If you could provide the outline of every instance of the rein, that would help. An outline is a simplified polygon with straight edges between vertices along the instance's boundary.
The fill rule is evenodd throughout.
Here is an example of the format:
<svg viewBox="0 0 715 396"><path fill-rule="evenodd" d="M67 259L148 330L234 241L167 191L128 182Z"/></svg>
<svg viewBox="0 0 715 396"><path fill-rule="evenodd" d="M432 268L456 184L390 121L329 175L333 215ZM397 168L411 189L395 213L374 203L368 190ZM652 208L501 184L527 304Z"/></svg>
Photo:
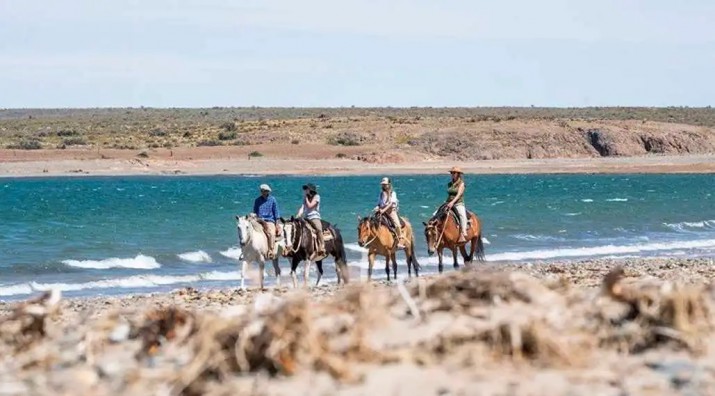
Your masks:
<svg viewBox="0 0 715 396"><path fill-rule="evenodd" d="M372 239L371 239L367 242L363 244L366 246L367 246L374 242L378 237L379 235L378 236L377 232L373 232L373 229L370 224L368 227L369 232L370 230L370 235L373 235ZM369 223L369 220L368 221Z"/></svg>
<svg viewBox="0 0 715 396"><path fill-rule="evenodd" d="M300 227L300 233L296 232L298 239L297 247L294 246L296 246L295 242L296 236L294 235L292 242L291 240L291 245L287 254L293 254L297 252L300 248L302 243L303 231L302 227ZM291 222L293 226L293 227L297 232L298 228L295 223L295 222Z"/></svg>

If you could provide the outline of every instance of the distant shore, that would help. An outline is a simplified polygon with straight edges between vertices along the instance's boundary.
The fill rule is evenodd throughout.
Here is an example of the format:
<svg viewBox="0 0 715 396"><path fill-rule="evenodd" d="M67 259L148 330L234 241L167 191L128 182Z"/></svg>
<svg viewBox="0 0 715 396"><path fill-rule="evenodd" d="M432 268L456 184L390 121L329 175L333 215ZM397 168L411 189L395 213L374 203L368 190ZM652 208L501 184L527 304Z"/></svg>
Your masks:
<svg viewBox="0 0 715 396"><path fill-rule="evenodd" d="M262 150L267 155L257 158L251 158L239 150L228 148L205 148L161 149L153 150L146 155L141 155L142 151L122 150L40 150L36 151L0 150L0 177L79 176L181 175L358 175L403 174L440 174L455 165L461 166L467 174L483 174L630 173L715 173L715 155L644 156L634 157L488 160L474 161L451 161L443 159L419 159L389 163L371 163L350 159L307 158L287 155L284 150L277 150L275 157L267 147Z"/></svg>

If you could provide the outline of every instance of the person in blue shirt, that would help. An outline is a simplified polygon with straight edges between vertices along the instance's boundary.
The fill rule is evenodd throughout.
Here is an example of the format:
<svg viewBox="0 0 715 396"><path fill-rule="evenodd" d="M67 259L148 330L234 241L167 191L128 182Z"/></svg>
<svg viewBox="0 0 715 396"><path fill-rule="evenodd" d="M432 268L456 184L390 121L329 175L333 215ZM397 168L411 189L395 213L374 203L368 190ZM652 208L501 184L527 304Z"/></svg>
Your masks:
<svg viewBox="0 0 715 396"><path fill-rule="evenodd" d="M261 194L254 202L254 207L253 211L259 219L264 222L269 238L269 249L268 258L273 260L274 256L275 243L276 235L276 225L280 215L277 202L275 197L271 196L271 188L266 184L261 184L260 189Z"/></svg>

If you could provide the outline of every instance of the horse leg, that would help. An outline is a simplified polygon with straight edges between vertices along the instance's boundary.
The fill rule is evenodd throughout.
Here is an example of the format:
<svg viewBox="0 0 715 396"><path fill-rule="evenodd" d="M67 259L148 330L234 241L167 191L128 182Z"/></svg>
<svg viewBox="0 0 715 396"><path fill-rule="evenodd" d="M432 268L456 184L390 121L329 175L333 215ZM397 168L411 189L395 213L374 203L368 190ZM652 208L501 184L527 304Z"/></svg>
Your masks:
<svg viewBox="0 0 715 396"><path fill-rule="evenodd" d="M453 263L453 267L454 269L458 269L459 268L458 257L457 248L455 247L456 248L452 248Z"/></svg>
<svg viewBox="0 0 715 396"><path fill-rule="evenodd" d="M308 286L309 276L310 269L311 265L311 261L309 260L305 260L304 263L305 263L304 268L304 281L303 286L306 287Z"/></svg>
<svg viewBox="0 0 715 396"><path fill-rule="evenodd" d="M466 266L471 262L471 258L467 254L466 248L466 244L459 247L460 253L462 256L464 261L464 265Z"/></svg>
<svg viewBox="0 0 715 396"><path fill-rule="evenodd" d="M297 257L293 257L291 263L291 278L293 283L293 287L294 289L298 288L296 271L298 264L299 266L300 261Z"/></svg>
<svg viewBox="0 0 715 396"><path fill-rule="evenodd" d="M259 260L259 279L260 289L262 292L265 288L264 287L264 277L265 265L265 261L263 260Z"/></svg>
<svg viewBox="0 0 715 396"><path fill-rule="evenodd" d="M411 262L411 253L412 247L409 247L405 249L406 258L408 271L408 278L411 278L412 276L412 266L413 264Z"/></svg>
<svg viewBox="0 0 715 396"><path fill-rule="evenodd" d="M385 269L387 276L387 280L389 283L391 279L390 276L390 267L389 269L390 261L390 255L388 252L386 255L386 260Z"/></svg>
<svg viewBox="0 0 715 396"><path fill-rule="evenodd" d="M396 282L397 280L397 270L396 253L392 253L391 255L391 259L393 268L393 278Z"/></svg>
<svg viewBox="0 0 715 396"><path fill-rule="evenodd" d="M373 268L376 256L376 254L371 252L371 253L368 254L368 283L371 279L372 273L373 272Z"/></svg>
<svg viewBox="0 0 715 396"><path fill-rule="evenodd" d="M437 250L438 256L438 272L441 274L443 271L443 252L442 248L440 248Z"/></svg>
<svg viewBox="0 0 715 396"><path fill-rule="evenodd" d="M242 261L241 270L241 282L240 289L242 290L246 290L245 285L245 274L247 271L248 264L246 260Z"/></svg>
<svg viewBox="0 0 715 396"><path fill-rule="evenodd" d="M281 284L281 272L279 264L278 259L275 259L271 262L273 262L273 265L276 276L276 287L279 288L280 288Z"/></svg>
<svg viewBox="0 0 715 396"><path fill-rule="evenodd" d="M322 260L318 260L320 261L316 261L316 265L318 270L317 278L315 286L317 287L318 286L323 274Z"/></svg>

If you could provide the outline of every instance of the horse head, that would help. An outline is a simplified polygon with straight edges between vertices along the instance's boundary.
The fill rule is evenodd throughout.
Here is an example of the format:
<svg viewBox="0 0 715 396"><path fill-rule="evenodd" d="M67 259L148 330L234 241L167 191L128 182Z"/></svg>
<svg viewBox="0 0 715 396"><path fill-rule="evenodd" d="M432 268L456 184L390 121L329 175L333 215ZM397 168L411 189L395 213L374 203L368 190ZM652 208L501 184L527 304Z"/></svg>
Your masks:
<svg viewBox="0 0 715 396"><path fill-rule="evenodd" d="M373 231L368 217L361 218L358 215L358 225L357 229L358 233L358 246L363 247L368 244L370 240L373 236Z"/></svg>
<svg viewBox="0 0 715 396"><path fill-rule="evenodd" d="M423 224L425 227L425 236L427 244L428 255L432 256L438 248L440 235L439 234L439 229L438 225L440 220L435 219L431 219L431 220Z"/></svg>
<svg viewBox="0 0 715 396"><path fill-rule="evenodd" d="M247 243L248 243L250 239L249 234L250 236L250 230L251 226L248 219L248 216L244 216L242 217L237 215L236 218L237 222L237 226L238 242L241 247L245 247Z"/></svg>

